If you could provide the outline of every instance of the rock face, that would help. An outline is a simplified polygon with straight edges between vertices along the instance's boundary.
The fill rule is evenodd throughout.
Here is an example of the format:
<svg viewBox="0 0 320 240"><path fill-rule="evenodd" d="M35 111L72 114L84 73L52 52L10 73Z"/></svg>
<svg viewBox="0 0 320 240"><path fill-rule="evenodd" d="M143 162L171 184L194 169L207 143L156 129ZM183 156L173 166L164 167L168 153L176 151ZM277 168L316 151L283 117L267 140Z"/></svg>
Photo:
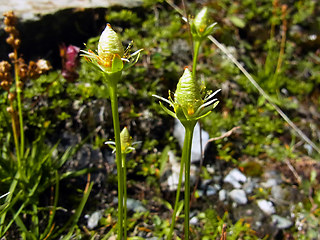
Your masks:
<svg viewBox="0 0 320 240"><path fill-rule="evenodd" d="M67 0L69 1L63 0L9 0L11 1L4 0L0 0L0 11L1 17L4 12L10 11L14 11L16 15L24 20L35 20L44 15L51 14L61 10L73 8L75 9L96 8L107 8L112 6L133 7L137 7L142 4L142 0Z"/></svg>
<svg viewBox="0 0 320 240"><path fill-rule="evenodd" d="M100 35L106 24L106 9L115 6L125 7L129 8L141 6L143 0L72 0L68 1L64 0L0 0L0 59L8 60L8 53L13 50L4 42L7 36L3 29L4 25L2 23L3 13L12 10L19 19L19 23L17 27L20 33L21 45L18 53L23 54L26 61L44 58L50 61L54 68L60 68L61 60L59 53L59 45L64 44L68 45L71 44L76 46L82 48L89 38Z"/></svg>

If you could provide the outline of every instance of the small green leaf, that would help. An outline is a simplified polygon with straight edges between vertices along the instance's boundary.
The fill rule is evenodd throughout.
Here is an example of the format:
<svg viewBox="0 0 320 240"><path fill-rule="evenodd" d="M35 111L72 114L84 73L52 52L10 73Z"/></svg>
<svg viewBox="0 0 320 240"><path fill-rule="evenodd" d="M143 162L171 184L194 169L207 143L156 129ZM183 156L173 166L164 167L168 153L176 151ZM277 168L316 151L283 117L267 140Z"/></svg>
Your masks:
<svg viewBox="0 0 320 240"><path fill-rule="evenodd" d="M229 17L229 18L232 23L237 27L242 28L244 28L246 24L244 20L234 15L232 16Z"/></svg>
<svg viewBox="0 0 320 240"><path fill-rule="evenodd" d="M112 61L112 67L111 72L115 72L113 73L121 71L123 68L123 63L119 55L115 54Z"/></svg>

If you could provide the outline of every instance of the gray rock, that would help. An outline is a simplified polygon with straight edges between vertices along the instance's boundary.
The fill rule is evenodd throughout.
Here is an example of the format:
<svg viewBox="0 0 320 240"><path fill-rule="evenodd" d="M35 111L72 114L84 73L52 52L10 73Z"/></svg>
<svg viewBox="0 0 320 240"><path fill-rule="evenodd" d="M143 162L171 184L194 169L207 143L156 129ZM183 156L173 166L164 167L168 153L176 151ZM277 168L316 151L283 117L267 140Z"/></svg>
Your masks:
<svg viewBox="0 0 320 240"><path fill-rule="evenodd" d="M190 219L190 224L192 225L194 225L198 224L198 218L195 216Z"/></svg>
<svg viewBox="0 0 320 240"><path fill-rule="evenodd" d="M242 205L246 204L248 202L245 191L241 189L236 189L232 190L229 194L230 198L236 203Z"/></svg>
<svg viewBox="0 0 320 240"><path fill-rule="evenodd" d="M191 155L191 162L196 162L200 160L202 155L202 152L200 148L200 144L201 140L202 140L202 147L204 148L205 145L209 139L209 135L206 131L202 130L201 129L202 138L200 140L200 135L199 124L197 123L194 129L192 144ZM174 131L173 134L177 139L181 148L183 147L184 138L185 134L185 130L183 126L179 120L175 119Z"/></svg>
<svg viewBox="0 0 320 240"><path fill-rule="evenodd" d="M278 184L277 179L271 178L272 179L268 179L266 182L262 182L261 185L263 188L270 188L277 185Z"/></svg>
<svg viewBox="0 0 320 240"><path fill-rule="evenodd" d="M240 188L242 183L246 182L247 179L245 175L237 169L232 169L224 179L224 182L229 183L235 188Z"/></svg>
<svg viewBox="0 0 320 240"><path fill-rule="evenodd" d="M209 185L206 192L206 195L209 196L215 195L217 192L217 188L213 186Z"/></svg>
<svg viewBox="0 0 320 240"><path fill-rule="evenodd" d="M219 191L219 200L222 202L226 200L227 198L227 191L224 189L223 189Z"/></svg>
<svg viewBox="0 0 320 240"><path fill-rule="evenodd" d="M135 212L146 212L147 210L140 201L130 198L127 198L127 209L130 210L134 211ZM113 201L113 203L117 203L118 202L118 198L114 198Z"/></svg>
<svg viewBox="0 0 320 240"><path fill-rule="evenodd" d="M242 187L245 191L247 194L251 194L253 191L257 186L257 185L256 181L250 178L248 178L247 182L244 183Z"/></svg>
<svg viewBox="0 0 320 240"><path fill-rule="evenodd" d="M275 206L274 208L273 203L264 199L261 199L257 200L257 202L258 207L268 216L274 214L276 211Z"/></svg>
<svg viewBox="0 0 320 240"><path fill-rule="evenodd" d="M272 223L279 229L286 229L292 226L292 221L280 216L276 215L272 215Z"/></svg>
<svg viewBox="0 0 320 240"><path fill-rule="evenodd" d="M127 209L130 210L134 211L135 212L146 212L147 210L142 204L140 201L134 199L128 198L127 201Z"/></svg>
<svg viewBox="0 0 320 240"><path fill-rule="evenodd" d="M271 192L271 196L276 200L280 200L280 201L285 199L285 195L286 195L285 191L283 190L281 186L277 185L273 186L272 185Z"/></svg>
<svg viewBox="0 0 320 240"><path fill-rule="evenodd" d="M88 229L93 229L98 226L99 220L101 219L102 215L101 211L95 211L89 218L87 224Z"/></svg>
<svg viewBox="0 0 320 240"><path fill-rule="evenodd" d="M142 5L142 0L88 0L71 0L67 1L63 0L9 0L11 1L4 0L0 0L0 11L1 17L5 11L6 12L12 10L16 13L16 15L25 20L36 19L43 15L51 14L63 9L78 8L107 8L112 6L135 7Z"/></svg>

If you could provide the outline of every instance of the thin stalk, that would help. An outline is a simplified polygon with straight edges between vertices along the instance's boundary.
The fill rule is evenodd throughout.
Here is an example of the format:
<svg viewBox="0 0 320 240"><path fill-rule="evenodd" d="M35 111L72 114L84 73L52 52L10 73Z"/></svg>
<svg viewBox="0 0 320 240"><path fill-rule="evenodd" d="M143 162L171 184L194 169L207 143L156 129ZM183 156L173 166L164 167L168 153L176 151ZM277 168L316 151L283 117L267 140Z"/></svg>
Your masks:
<svg viewBox="0 0 320 240"><path fill-rule="evenodd" d="M192 75L195 80L196 74L196 69L198 56L201 43L201 41L199 40L194 40L194 45L193 43L194 47L193 58Z"/></svg>
<svg viewBox="0 0 320 240"><path fill-rule="evenodd" d="M191 152L192 140L194 128L196 121L195 123L189 124L185 127L185 136L180 166L179 180L177 188L176 196L173 215L169 233L167 237L167 240L171 240L175 224L177 211L179 202L181 189L183 172L184 166L186 166L185 171L185 191L184 208L185 218L184 222L185 226L185 239L189 239L189 216L190 194L190 162Z"/></svg>
<svg viewBox="0 0 320 240"><path fill-rule="evenodd" d="M285 51L286 39L287 25L287 21L286 17L287 9L286 5L283 5L282 8L282 17L283 25L282 23L281 41L280 50L277 65L275 75L278 75L281 69L282 64Z"/></svg>
<svg viewBox="0 0 320 240"><path fill-rule="evenodd" d="M123 183L124 181L123 188L123 196L124 200L123 203L123 210L124 218L123 216L124 222L124 227L123 225L124 231L124 239L126 240L127 238L127 183L127 178L126 174L127 170L126 165L126 154L124 153L122 153L122 159L123 177Z"/></svg>
<svg viewBox="0 0 320 240"><path fill-rule="evenodd" d="M184 165L184 155L185 151L183 151L182 154L180 165L179 181L178 184L177 188L176 197L175 201L173 214L172 217L172 221L170 226L170 230L167 236L167 240L171 240L172 238L173 231L175 226L176 216L178 208L178 204L179 202L181 189L183 173ZM184 147L186 143L187 142L184 142ZM185 149L185 147L182 148Z"/></svg>
<svg viewBox="0 0 320 240"><path fill-rule="evenodd" d="M185 240L189 240L189 228L190 198L190 160L192 143L192 139L193 135L194 127L186 127L185 130L185 137L183 149L185 166L185 183L184 212L184 216L185 214L184 221L184 231L185 233L184 238Z"/></svg>
<svg viewBox="0 0 320 240"><path fill-rule="evenodd" d="M120 76L116 75L105 75L108 81L112 112L115 139L116 149L116 161L117 167L118 189L118 240L122 240L123 234L123 192L124 192L123 188L124 184L122 164L121 151L120 131L119 116L118 108L117 89L117 83Z"/></svg>
<svg viewBox="0 0 320 240"><path fill-rule="evenodd" d="M13 133L15 146L16 150L16 154L17 162L18 171L20 171L21 167L21 162L19 146L18 134L17 127L15 119L15 112L14 112L10 114L11 116L11 121ZM12 101L10 101L10 106L12 110L13 108L14 110Z"/></svg>
<svg viewBox="0 0 320 240"><path fill-rule="evenodd" d="M17 171L17 172L11 184L9 189L9 193L6 198L5 201L5 203L9 203L9 207L10 206L13 195L13 194L18 183L18 179L20 178L20 171ZM1 214L0 223L0 238L5 234L7 230L2 231L5 226L4 224L6 217L7 211L5 211Z"/></svg>
<svg viewBox="0 0 320 240"><path fill-rule="evenodd" d="M24 154L24 132L23 117L22 113L21 96L22 89L21 88L21 83L19 78L19 74L18 57L17 49L14 49L14 55L15 61L14 65L15 73L15 78L17 97L18 113L19 117L20 131L20 150L18 148L17 151L20 151L20 158L22 159Z"/></svg>

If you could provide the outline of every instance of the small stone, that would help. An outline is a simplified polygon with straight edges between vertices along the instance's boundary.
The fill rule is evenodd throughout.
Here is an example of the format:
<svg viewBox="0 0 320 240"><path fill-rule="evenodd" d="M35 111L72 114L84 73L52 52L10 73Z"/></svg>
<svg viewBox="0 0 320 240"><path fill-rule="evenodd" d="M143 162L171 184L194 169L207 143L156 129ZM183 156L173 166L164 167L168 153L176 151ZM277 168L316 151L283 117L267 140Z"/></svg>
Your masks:
<svg viewBox="0 0 320 240"><path fill-rule="evenodd" d="M222 202L226 200L227 198L227 191L224 189L223 189L219 191L219 200Z"/></svg>
<svg viewBox="0 0 320 240"><path fill-rule="evenodd" d="M274 208L273 203L264 199L259 199L261 200L257 200L257 204L260 209L267 215L269 216L270 215L274 214L276 211L275 206Z"/></svg>
<svg viewBox="0 0 320 240"><path fill-rule="evenodd" d="M243 188L247 194L251 194L253 192L254 188L258 187L257 186L256 182L249 178L248 181L243 184Z"/></svg>
<svg viewBox="0 0 320 240"><path fill-rule="evenodd" d="M190 224L192 225L194 225L198 224L198 218L195 216L190 219Z"/></svg>
<svg viewBox="0 0 320 240"><path fill-rule="evenodd" d="M281 186L277 185L273 186L272 185L271 192L271 196L276 200L284 200L285 198L285 191L283 190Z"/></svg>
<svg viewBox="0 0 320 240"><path fill-rule="evenodd" d="M236 189L232 190L229 194L230 198L236 203L242 205L246 204L248 200L247 199L245 191L241 189Z"/></svg>
<svg viewBox="0 0 320 240"><path fill-rule="evenodd" d="M99 220L101 219L102 215L101 211L95 211L89 218L87 224L88 229L93 229L98 226Z"/></svg>
<svg viewBox="0 0 320 240"><path fill-rule="evenodd" d="M206 192L206 195L209 196L215 195L217 193L217 189L213 186L209 185Z"/></svg>
<svg viewBox="0 0 320 240"><path fill-rule="evenodd" d="M279 229L286 229L292 226L293 222L283 217L276 215L272 215L272 223Z"/></svg>
<svg viewBox="0 0 320 240"><path fill-rule="evenodd" d="M246 182L247 178L244 174L237 169L232 169L224 179L224 182L229 183L235 188L240 188L242 183Z"/></svg>
<svg viewBox="0 0 320 240"><path fill-rule="evenodd" d="M197 123L194 129L191 152L191 162L196 162L200 160L202 155L202 152L200 143L202 143L203 148L209 139L209 135L206 131L202 130L201 131L201 139L200 136L200 128L198 123ZM173 134L177 139L181 148L183 147L185 132L185 130L183 126L179 120L175 119L174 131Z"/></svg>
<svg viewBox="0 0 320 240"><path fill-rule="evenodd" d="M134 211L135 212L146 212L147 210L142 204L140 201L130 198L127 198L127 209L130 210ZM116 196L113 200L113 203L118 203L118 199Z"/></svg>
<svg viewBox="0 0 320 240"><path fill-rule="evenodd" d="M130 210L134 211L135 212L146 212L147 210L142 204L140 201L134 199L128 198L127 201L127 209Z"/></svg>
<svg viewBox="0 0 320 240"><path fill-rule="evenodd" d="M278 184L276 179L272 178L270 179L268 179L267 182L262 182L261 185L263 188L269 188L277 185Z"/></svg>

